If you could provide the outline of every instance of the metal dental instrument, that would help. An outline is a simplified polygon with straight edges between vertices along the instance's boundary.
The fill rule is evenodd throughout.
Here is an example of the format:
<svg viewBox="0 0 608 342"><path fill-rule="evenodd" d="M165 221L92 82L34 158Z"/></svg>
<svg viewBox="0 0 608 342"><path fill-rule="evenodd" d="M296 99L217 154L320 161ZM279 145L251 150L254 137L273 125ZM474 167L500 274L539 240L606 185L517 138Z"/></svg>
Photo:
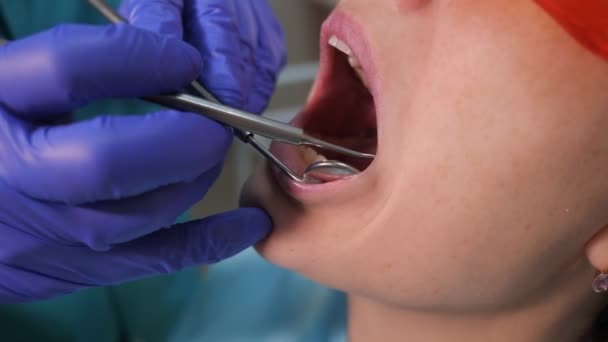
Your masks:
<svg viewBox="0 0 608 342"><path fill-rule="evenodd" d="M333 160L317 161L308 166L304 171L302 176L298 175L255 139L254 134L262 136L285 143L296 145L313 146L348 156L373 159L375 155L356 151L315 138L305 133L303 129L226 106L222 105L219 101L196 80L190 86L205 99L187 94L175 94L146 97L143 99L167 107L184 111L195 112L234 128L238 138L244 142L249 144L291 179L297 182L314 184L325 182L321 179L313 175L321 173L337 177L343 177L358 174L359 170L345 163ZM102 0L88 0L103 16L113 23L127 23L124 18Z"/></svg>
<svg viewBox="0 0 608 342"><path fill-rule="evenodd" d="M315 138L305 133L303 129L270 119L212 102L201 98L186 94L175 94L173 95L165 95L146 97L146 100L171 108L178 109L184 111L195 112L232 127L248 131L252 133L285 143L296 145L314 146L327 150L349 156L363 158L375 158L373 154L362 153Z"/></svg>

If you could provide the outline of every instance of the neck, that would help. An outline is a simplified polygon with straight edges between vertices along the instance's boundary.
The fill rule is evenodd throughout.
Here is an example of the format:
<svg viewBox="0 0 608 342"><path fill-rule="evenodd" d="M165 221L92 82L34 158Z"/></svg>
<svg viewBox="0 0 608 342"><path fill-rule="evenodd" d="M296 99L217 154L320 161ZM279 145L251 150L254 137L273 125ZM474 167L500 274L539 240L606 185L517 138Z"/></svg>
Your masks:
<svg viewBox="0 0 608 342"><path fill-rule="evenodd" d="M589 290L581 291L579 286L577 291L564 292L555 290L534 301L530 306L479 314L422 312L385 304L366 297L349 295L349 341L354 342L381 341L416 341L451 342L504 341L533 342L552 341L569 342L580 341L585 334L590 329L595 316L607 302Z"/></svg>

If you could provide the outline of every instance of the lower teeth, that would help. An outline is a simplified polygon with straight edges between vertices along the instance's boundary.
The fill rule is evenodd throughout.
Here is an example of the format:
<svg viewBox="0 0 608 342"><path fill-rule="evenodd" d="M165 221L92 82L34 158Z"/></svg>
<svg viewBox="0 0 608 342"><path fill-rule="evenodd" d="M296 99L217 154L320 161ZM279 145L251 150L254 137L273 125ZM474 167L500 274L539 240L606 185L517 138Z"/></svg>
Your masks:
<svg viewBox="0 0 608 342"><path fill-rule="evenodd" d="M327 158L313 149L309 147L304 146L300 148L300 151L303 159L307 165L313 164L313 163L327 160Z"/></svg>

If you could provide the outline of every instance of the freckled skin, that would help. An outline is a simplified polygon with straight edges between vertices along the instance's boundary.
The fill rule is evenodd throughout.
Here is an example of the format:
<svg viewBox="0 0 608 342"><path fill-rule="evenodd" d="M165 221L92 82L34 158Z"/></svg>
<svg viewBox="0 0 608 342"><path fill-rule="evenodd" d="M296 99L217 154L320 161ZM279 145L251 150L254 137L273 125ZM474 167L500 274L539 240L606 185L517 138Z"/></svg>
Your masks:
<svg viewBox="0 0 608 342"><path fill-rule="evenodd" d="M608 63L581 46L531 0L477 0L393 1L343 0L338 8L358 22L367 38L377 69L378 159L354 188L320 202L302 203L281 191L265 167L252 176L244 195L245 201L262 205L272 214L276 231L257 248L269 261L296 271L319 282L350 293L350 335L353 341L377 340L450 341L572 341L605 302L589 292L594 270L585 258L585 244L608 223Z"/></svg>

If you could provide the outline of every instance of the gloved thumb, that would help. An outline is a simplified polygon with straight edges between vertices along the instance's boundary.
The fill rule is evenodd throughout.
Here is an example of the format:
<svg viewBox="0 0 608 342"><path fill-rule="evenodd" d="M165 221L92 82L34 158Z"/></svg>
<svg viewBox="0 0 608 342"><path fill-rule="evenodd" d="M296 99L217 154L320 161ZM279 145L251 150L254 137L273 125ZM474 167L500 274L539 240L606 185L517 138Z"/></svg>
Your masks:
<svg viewBox="0 0 608 342"><path fill-rule="evenodd" d="M271 221L267 214L260 209L246 208L220 214L199 220L177 225L163 231L158 231L147 236L125 243L116 245L110 250L103 252L94 251L84 246L57 243L45 247L44 256L32 259L23 254L6 252L8 265L0 264L0 274L4 283L0 287L0 303L48 298L49 294L68 293L81 288L115 284L140 278L175 272L191 266L210 264L228 258L253 245L267 236L271 228ZM32 239L28 233L18 231L13 237L24 249L36 253L40 245L37 239ZM21 263L27 260L27 266ZM0 224L0 228L8 228Z"/></svg>

